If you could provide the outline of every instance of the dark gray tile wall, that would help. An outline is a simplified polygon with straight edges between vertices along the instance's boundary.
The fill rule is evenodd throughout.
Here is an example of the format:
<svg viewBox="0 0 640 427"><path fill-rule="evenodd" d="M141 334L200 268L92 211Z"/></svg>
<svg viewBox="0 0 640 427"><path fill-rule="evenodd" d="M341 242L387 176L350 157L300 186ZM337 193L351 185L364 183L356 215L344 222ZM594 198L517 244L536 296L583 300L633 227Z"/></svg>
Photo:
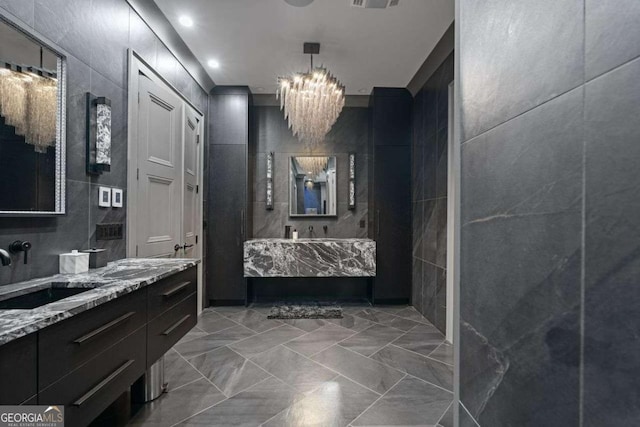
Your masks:
<svg viewBox="0 0 640 427"><path fill-rule="evenodd" d="M368 227L368 150L369 114L367 108L345 107L323 143L311 151L293 136L279 108L270 106L257 106L252 108L254 140L253 154L250 158L253 180L252 184L253 200L253 238L284 237L284 225L290 225L299 231L301 237L309 237L308 226L314 226L314 237L324 237L323 224L328 226L327 237L347 238L352 237L367 237ZM336 218L290 218L288 214L289 188L288 177L290 156L311 155L335 155L337 159L337 176L338 211ZM348 184L348 152L356 152L356 210L348 210L347 198ZM266 210L266 152L275 152L274 171L274 210ZM362 220L364 228L359 227Z"/></svg>
<svg viewBox="0 0 640 427"><path fill-rule="evenodd" d="M125 0L2 0L0 4L0 15L11 21L16 18L70 54L67 58L67 179L66 183L67 215L53 218L0 218L0 247L5 248L15 239L30 240L33 244L29 264L24 265L16 255L11 266L0 268L0 285L55 274L58 270L58 254L72 250L93 247L106 247L109 261L126 257L125 240L96 241L95 234L96 223L126 222L126 206L118 209L106 209L97 207L97 194L99 185L126 189L127 140L127 48L135 49L152 67L158 67L165 78L206 114L208 106L208 96L177 61L137 14L129 6ZM87 91L110 98L112 102L112 170L100 176L90 176L85 173L85 95Z"/></svg>
<svg viewBox="0 0 640 427"><path fill-rule="evenodd" d="M448 87L454 78L454 56L452 52L439 67L414 98L413 113L412 178L413 265L412 304L444 334L446 329L446 266L447 222L448 112Z"/></svg>
<svg viewBox="0 0 640 427"><path fill-rule="evenodd" d="M638 332L640 327L638 279L640 275L640 175L636 164L640 154L640 126L636 119L640 106L640 33L634 24L640 21L640 8L634 1L619 3L590 1L515 3L503 0L484 2L460 0L460 83L462 137L461 172L460 385L461 401L480 426L611 426L635 424L640 416L635 379L640 375Z"/></svg>

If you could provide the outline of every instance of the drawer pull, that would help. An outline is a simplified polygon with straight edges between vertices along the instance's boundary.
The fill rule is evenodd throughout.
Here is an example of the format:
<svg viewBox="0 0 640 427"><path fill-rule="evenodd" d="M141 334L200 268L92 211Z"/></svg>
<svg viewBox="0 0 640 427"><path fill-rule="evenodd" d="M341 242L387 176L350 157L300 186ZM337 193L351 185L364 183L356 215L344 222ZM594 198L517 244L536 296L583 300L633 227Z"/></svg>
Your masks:
<svg viewBox="0 0 640 427"><path fill-rule="evenodd" d="M74 343L80 345L86 342L91 340L101 334L115 327L129 318L135 315L137 312L129 312L105 324L81 337L75 340Z"/></svg>
<svg viewBox="0 0 640 427"><path fill-rule="evenodd" d="M96 394L111 382L115 379L123 372L132 364L134 363L134 360L128 360L108 376L86 393L76 401L72 405L79 407L89 399Z"/></svg>
<svg viewBox="0 0 640 427"><path fill-rule="evenodd" d="M162 294L162 296L166 299L170 298L181 292L187 288L191 283L190 281L186 281L179 284L173 288Z"/></svg>
<svg viewBox="0 0 640 427"><path fill-rule="evenodd" d="M167 336L177 328L191 317L191 315L185 315L184 317L179 320L161 334L164 336Z"/></svg>

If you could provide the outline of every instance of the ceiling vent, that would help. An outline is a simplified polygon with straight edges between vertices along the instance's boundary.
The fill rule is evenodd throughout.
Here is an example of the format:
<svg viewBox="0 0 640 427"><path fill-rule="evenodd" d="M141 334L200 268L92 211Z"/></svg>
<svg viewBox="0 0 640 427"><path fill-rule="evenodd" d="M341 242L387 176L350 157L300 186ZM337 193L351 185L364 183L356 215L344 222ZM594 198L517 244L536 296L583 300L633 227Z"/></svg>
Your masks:
<svg viewBox="0 0 640 427"><path fill-rule="evenodd" d="M397 6L400 0L350 0L351 6L355 7L371 9L382 9L393 6Z"/></svg>

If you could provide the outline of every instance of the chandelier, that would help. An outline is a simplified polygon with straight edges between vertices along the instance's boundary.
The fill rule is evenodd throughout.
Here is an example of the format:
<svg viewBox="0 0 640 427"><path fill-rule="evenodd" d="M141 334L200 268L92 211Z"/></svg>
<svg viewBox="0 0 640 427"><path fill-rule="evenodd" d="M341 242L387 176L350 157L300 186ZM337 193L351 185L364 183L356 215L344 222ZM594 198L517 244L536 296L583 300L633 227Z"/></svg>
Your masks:
<svg viewBox="0 0 640 427"><path fill-rule="evenodd" d="M288 77L280 77L276 97L280 99L280 109L284 111L284 116L294 135L302 142L312 146L322 142L342 111L345 101L344 87L325 67L313 67L313 54L318 54L320 49L320 43L304 43L304 54L311 54L311 66L308 73L297 73Z"/></svg>
<svg viewBox="0 0 640 427"><path fill-rule="evenodd" d="M302 171L308 175L308 176L315 177L322 172L327 170L328 166L328 157L297 157L295 158L299 165Z"/></svg>
<svg viewBox="0 0 640 427"><path fill-rule="evenodd" d="M57 81L54 77L41 76L33 72L18 71L10 69L0 69L0 114L5 118L6 124L15 127L15 133L24 137L27 144L33 145L36 152L43 153L50 147L55 146L56 140Z"/></svg>

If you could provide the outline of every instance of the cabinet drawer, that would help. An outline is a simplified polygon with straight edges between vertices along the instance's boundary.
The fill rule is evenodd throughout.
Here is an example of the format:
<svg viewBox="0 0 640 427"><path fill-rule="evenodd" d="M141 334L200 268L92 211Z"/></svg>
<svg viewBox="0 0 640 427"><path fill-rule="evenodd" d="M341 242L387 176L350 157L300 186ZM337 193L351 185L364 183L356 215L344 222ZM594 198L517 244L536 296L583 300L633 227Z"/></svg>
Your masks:
<svg viewBox="0 0 640 427"><path fill-rule="evenodd" d="M36 395L37 391L37 334L34 333L0 346L0 405L16 405L24 402Z"/></svg>
<svg viewBox="0 0 640 427"><path fill-rule="evenodd" d="M142 327L138 330L45 389L39 392L39 404L44 405L65 405L66 426L86 426L107 407L144 373L145 347L145 338L146 328Z"/></svg>
<svg viewBox="0 0 640 427"><path fill-rule="evenodd" d="M194 293L160 316L153 320L148 324L147 361L147 367L153 364L190 330L197 324L197 294Z"/></svg>
<svg viewBox="0 0 640 427"><path fill-rule="evenodd" d="M196 292L197 286L197 268L193 267L184 271L166 278L148 287L148 306L149 320L153 319L174 306L192 293Z"/></svg>
<svg viewBox="0 0 640 427"><path fill-rule="evenodd" d="M142 326L146 323L146 289L142 289L104 304L46 328L39 332L39 351L38 363L39 369L38 388L43 389Z"/></svg>

